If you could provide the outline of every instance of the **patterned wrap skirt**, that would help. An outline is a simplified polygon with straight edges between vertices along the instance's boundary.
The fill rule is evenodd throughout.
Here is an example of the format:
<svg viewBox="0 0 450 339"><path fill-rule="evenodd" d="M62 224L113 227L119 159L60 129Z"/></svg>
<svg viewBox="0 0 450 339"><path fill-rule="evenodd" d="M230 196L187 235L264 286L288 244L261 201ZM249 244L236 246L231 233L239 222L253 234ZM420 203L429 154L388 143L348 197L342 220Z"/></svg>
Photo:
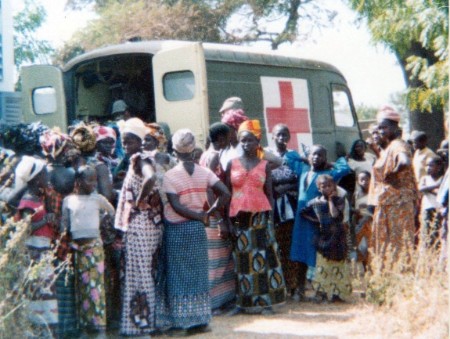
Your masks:
<svg viewBox="0 0 450 339"><path fill-rule="evenodd" d="M78 299L80 322L80 329L93 329L98 330L105 329L106 325L106 304L105 291L104 268L104 254L103 245L100 239L96 239L86 244L76 246L75 252L75 266L76 284L78 295Z"/></svg>
<svg viewBox="0 0 450 339"><path fill-rule="evenodd" d="M178 223L172 223L165 221L163 240L158 265L157 292L157 327L161 329L173 328L186 329L196 326L209 324L211 318L211 306L208 282L208 259L207 240L204 223L196 221L189 221Z"/></svg>
<svg viewBox="0 0 450 339"><path fill-rule="evenodd" d="M350 269L346 260L336 261L327 259L318 252L317 253L315 278L312 283L314 289L316 293L319 292L325 294L330 301L334 295L344 300L348 299L351 296L352 290Z"/></svg>
<svg viewBox="0 0 450 339"><path fill-rule="evenodd" d="M122 311L120 331L121 335L139 335L148 334L155 330L155 298L154 263L156 259L156 254L161 242L162 230L162 223L156 224L151 221L147 212L142 212L135 215L129 225L124 240L125 247L124 252L124 277L121 283L122 291Z"/></svg>
<svg viewBox="0 0 450 339"><path fill-rule="evenodd" d="M234 265L232 253L231 240L229 239L224 240L219 235L219 228L216 219L211 218L209 227L205 227L208 244L208 262L209 284L209 288L211 300L211 306L213 310L221 307L235 299L236 293L236 279L234 269Z"/></svg>
<svg viewBox="0 0 450 339"><path fill-rule="evenodd" d="M373 228L372 238L370 242L370 246L375 254L385 256L387 250L390 245L395 260L403 249L411 247L414 242L415 226L414 205L413 201L406 201L395 205L377 205L374 212L372 230Z"/></svg>
<svg viewBox="0 0 450 339"><path fill-rule="evenodd" d="M281 264L278 245L276 241L273 225L270 216L270 212L251 213L245 212L240 212L237 216L234 224L236 240L234 246L234 257L238 283L237 300L237 306L250 312L259 312L276 304L285 302L286 298L286 287Z"/></svg>
<svg viewBox="0 0 450 339"><path fill-rule="evenodd" d="M282 223L276 224L275 230L276 234L276 239L279 246L280 252L280 258L285 279L288 290L292 290L298 287L299 263L290 260L290 252L291 246L292 232L294 223L293 219Z"/></svg>

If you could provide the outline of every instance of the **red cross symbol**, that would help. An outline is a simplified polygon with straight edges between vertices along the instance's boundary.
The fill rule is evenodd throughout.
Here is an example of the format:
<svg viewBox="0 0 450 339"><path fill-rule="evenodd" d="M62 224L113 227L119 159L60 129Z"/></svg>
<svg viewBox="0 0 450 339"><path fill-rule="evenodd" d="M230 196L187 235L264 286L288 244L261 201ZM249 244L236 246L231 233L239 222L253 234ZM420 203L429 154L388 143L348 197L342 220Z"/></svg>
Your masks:
<svg viewBox="0 0 450 339"><path fill-rule="evenodd" d="M277 108L271 107L266 108L267 123L270 133L274 126L279 123L283 123L287 125L291 133L291 138L288 144L288 148L294 149L298 149L297 133L310 133L310 127L308 110L304 108L294 108L294 100L292 82L288 81L278 81L279 86L281 106Z"/></svg>

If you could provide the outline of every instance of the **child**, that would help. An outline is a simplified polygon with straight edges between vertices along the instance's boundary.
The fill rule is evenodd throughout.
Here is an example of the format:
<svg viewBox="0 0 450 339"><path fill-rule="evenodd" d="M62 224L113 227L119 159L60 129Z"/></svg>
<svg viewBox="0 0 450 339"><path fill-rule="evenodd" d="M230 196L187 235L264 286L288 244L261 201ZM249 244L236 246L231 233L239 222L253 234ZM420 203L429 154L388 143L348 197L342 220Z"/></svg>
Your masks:
<svg viewBox="0 0 450 339"><path fill-rule="evenodd" d="M440 224L440 216L437 212L439 205L436 200L437 193L442 181L442 159L438 156L433 156L428 158L426 164L426 175L422 177L419 183L419 189L421 193L423 193L421 205L421 231L420 233L422 242L425 247L437 246L438 244Z"/></svg>
<svg viewBox="0 0 450 339"><path fill-rule="evenodd" d="M321 145L313 145L309 154L308 163L290 153L285 154L285 160L287 164L299 177L299 196L297 206L297 211L292 234L290 258L291 260L299 263L298 285L300 300L304 299L305 285L307 277L308 267L311 272L316 265L316 249L313 243L313 239L317 235L318 231L314 224L299 213L307 204L310 200L320 196L316 183L318 176L322 174L330 174L336 182L351 171L344 157L338 158L333 165L329 164L327 160L327 150Z"/></svg>
<svg viewBox="0 0 450 339"><path fill-rule="evenodd" d="M88 166L81 166L78 170L76 176L76 193L70 195L63 200L61 228L61 232L69 232L73 241L73 246L75 250L75 272L77 281L80 319L81 328L88 330L103 330L106 325L104 270L104 255L103 246L100 235L100 225L101 211L106 211L112 218L114 214L114 209L104 196L93 193L97 185L96 169Z"/></svg>
<svg viewBox="0 0 450 339"><path fill-rule="evenodd" d="M355 241L358 258L357 258L362 264L365 272L367 268L369 241L371 237L371 228L372 216L368 208L368 194L371 176L371 174L367 171L361 171L357 177L357 188L353 197L353 213L352 220L355 227Z"/></svg>
<svg viewBox="0 0 450 339"><path fill-rule="evenodd" d="M316 300L319 301L331 300L332 302L343 301L351 295L352 290L350 276L346 261L347 255L347 233L342 221L344 217L345 203L345 198L338 196L336 184L331 176L325 174L318 177L316 181L317 187L321 195L309 201L306 207L300 212L303 217L315 223L319 230L318 236L314 241L317 252L316 272L313 283L313 287L316 293Z"/></svg>

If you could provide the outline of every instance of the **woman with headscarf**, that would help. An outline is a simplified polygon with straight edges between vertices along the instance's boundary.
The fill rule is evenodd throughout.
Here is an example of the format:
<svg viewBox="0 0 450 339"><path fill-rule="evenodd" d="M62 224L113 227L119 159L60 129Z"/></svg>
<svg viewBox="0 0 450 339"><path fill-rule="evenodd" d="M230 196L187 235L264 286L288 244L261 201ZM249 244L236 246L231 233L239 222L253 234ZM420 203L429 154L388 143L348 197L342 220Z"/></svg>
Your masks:
<svg viewBox="0 0 450 339"><path fill-rule="evenodd" d="M163 178L165 173L176 165L176 160L166 152L167 140L164 131L161 126L156 123L146 123L147 133L144 138L142 148L143 146L143 152L152 158L156 172L157 182L156 184L162 201L163 206L168 203L166 194L161 190L163 182Z"/></svg>
<svg viewBox="0 0 450 339"><path fill-rule="evenodd" d="M230 130L230 137L229 144L222 152L220 160L221 164L224 169L226 168L229 161L242 155L243 151L241 146L237 137L237 132L241 123L248 120L248 118L245 114L241 98L237 97L231 97L226 99L223 104L219 111L221 115L221 122L229 126Z"/></svg>
<svg viewBox="0 0 450 339"><path fill-rule="evenodd" d="M189 129L180 129L172 137L173 146L179 162L176 166L165 174L163 182L163 190L167 195L169 201L164 210L165 224L163 240L158 268L158 306L157 318L158 326L162 329L170 328L169 334L178 335L186 335L193 331L205 331L211 319L211 307L208 282L208 262L207 241L205 227L208 223L209 216L216 208L221 208L229 199L229 192L226 187L212 171L193 162L193 152L195 148L195 137ZM212 189L219 198L210 208L208 207L207 192L208 187Z"/></svg>
<svg viewBox="0 0 450 339"><path fill-rule="evenodd" d="M28 287L30 296L32 295L29 307L30 311L30 320L44 331L49 327L52 331L56 331L58 320L58 309L54 284L55 274L52 264L51 248L57 234L54 214L47 211L45 205L45 190L47 183L47 173L45 161L28 156L23 156L21 161L16 170L16 177L25 182L27 186L27 190L21 199L17 211L17 219L24 219L30 215L30 223L31 233L26 242L30 257L34 264L38 264L43 265L37 278L31 280Z"/></svg>
<svg viewBox="0 0 450 339"><path fill-rule="evenodd" d="M124 156L117 166L113 172L113 184L115 189L121 189L123 181L128 170L129 165L131 156L141 151L144 138L147 132L147 129L143 121L138 118L131 118L126 121L122 120L117 122L120 134ZM129 132L127 132L131 130L135 131L129 134ZM122 143L127 142L126 146ZM124 132L128 135L123 135Z"/></svg>
<svg viewBox="0 0 450 339"><path fill-rule="evenodd" d="M75 176L75 172L71 165L69 154L71 151L75 150L75 146L68 135L59 132L55 130L47 130L40 138L40 143L42 148L42 152L47 160L48 177L49 179L46 189L46 205L48 212L55 214L55 218L58 225L60 224L62 209L62 202L65 196L71 193L74 186ZM73 271L65 265L68 253L70 252L69 237L65 234L58 234L59 239L56 252L57 260L55 261L59 268L58 277L56 281L56 290L58 301L58 336L74 336L78 331L76 318L75 285Z"/></svg>
<svg viewBox="0 0 450 339"><path fill-rule="evenodd" d="M247 120L239 126L238 137L244 151L243 155L229 162L226 171L226 182L232 193L231 203L229 209L230 227L234 232L235 241L234 248L235 268L237 275L237 305L241 310L251 313L272 314L272 305L284 302L286 298L286 288L279 255L279 249L275 237L272 212L273 208L272 185L271 171L267 161L263 160L263 152L260 145L261 133L261 128L258 120Z"/></svg>
<svg viewBox="0 0 450 339"><path fill-rule="evenodd" d="M112 179L112 173L119 162L119 159L114 157L115 147L117 138L116 133L113 128L106 126L95 126L93 129L96 139L96 151L95 158L100 162L105 164L111 173L111 181Z"/></svg>
<svg viewBox="0 0 450 339"><path fill-rule="evenodd" d="M122 296L122 305L120 331L120 335L144 335L155 331L155 290L153 266L153 257L160 245L162 233L161 201L158 192L155 187L156 177L153 160L147 155L141 152L142 141L148 132L147 126L138 118L130 118L121 127L122 143L126 152L130 157L130 164L120 193L115 220L115 227L119 232L119 237L123 239L123 269L124 277L121 284Z"/></svg>
<svg viewBox="0 0 450 339"><path fill-rule="evenodd" d="M383 107L378 113L377 117L379 134L382 140L386 142L387 146L380 154L373 167L372 177L373 183L370 188L376 199L376 205L373 218L373 229L371 245L375 254L384 255L389 245L396 258L401 250L413 244L415 227L414 211L417 198L417 189L411 162L411 154L405 141L398 138L400 114L390 107Z"/></svg>
<svg viewBox="0 0 450 339"><path fill-rule="evenodd" d="M76 126L70 135L73 142L77 148L81 153L75 164L73 164L75 169L83 165L90 165L95 167L97 176L97 192L107 198L110 202L114 202L115 198L115 193L112 184L111 172L106 164L100 161L95 157L96 143L97 141L95 132L91 127L83 124Z"/></svg>
<svg viewBox="0 0 450 339"><path fill-rule="evenodd" d="M10 151L4 153L4 157L0 164L0 201L4 201L12 207L16 207L26 188L26 183L18 179L14 175L14 170L21 160L22 156L39 156L41 153L41 146L39 142L40 137L48 128L39 122L30 124L21 124L14 126L9 126L0 130L0 140L4 147Z"/></svg>

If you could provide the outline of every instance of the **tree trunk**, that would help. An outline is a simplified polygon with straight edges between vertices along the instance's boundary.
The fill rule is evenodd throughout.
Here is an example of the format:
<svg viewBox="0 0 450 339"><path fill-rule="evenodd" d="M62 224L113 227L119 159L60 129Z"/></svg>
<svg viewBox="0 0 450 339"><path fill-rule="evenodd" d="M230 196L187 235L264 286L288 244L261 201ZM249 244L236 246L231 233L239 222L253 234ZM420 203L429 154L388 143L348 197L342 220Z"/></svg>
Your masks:
<svg viewBox="0 0 450 339"><path fill-rule="evenodd" d="M444 126L444 109L441 107L435 107L431 113L419 110L414 110L409 112L409 117L410 121L409 124L410 130L417 130L424 131L428 137L428 145L431 149L436 150L441 142L445 137ZM407 54L408 55L400 55L396 50L395 53L397 58L401 66L405 82L408 88L417 88L423 86L423 84L419 79L411 77L411 73L406 68L407 58L412 55L417 55L426 58L429 64L431 65L437 61L436 57L418 43L412 43L411 47Z"/></svg>

